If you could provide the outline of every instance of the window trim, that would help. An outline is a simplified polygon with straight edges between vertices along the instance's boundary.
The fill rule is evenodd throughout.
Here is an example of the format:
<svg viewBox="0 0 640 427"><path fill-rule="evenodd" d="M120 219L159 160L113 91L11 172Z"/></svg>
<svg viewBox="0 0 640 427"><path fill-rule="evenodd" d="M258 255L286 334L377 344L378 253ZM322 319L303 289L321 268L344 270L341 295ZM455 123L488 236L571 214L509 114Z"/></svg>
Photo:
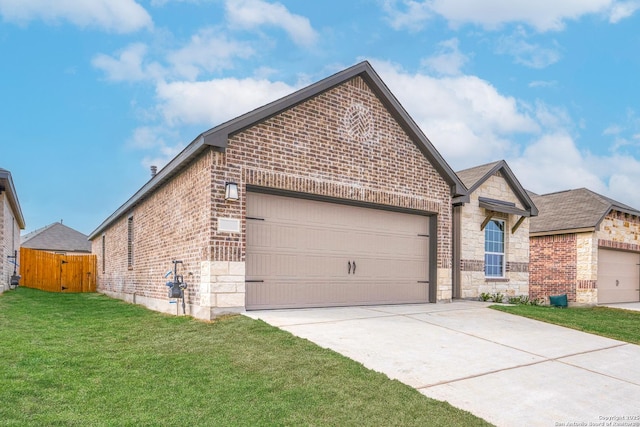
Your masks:
<svg viewBox="0 0 640 427"><path fill-rule="evenodd" d="M134 250L134 218L132 214L127 220L127 264L129 269L133 269L134 265L134 255L135 251Z"/></svg>
<svg viewBox="0 0 640 427"><path fill-rule="evenodd" d="M101 240L101 268L103 275L106 271L106 238L105 234L103 234Z"/></svg>
<svg viewBox="0 0 640 427"><path fill-rule="evenodd" d="M484 275L486 279L502 279L506 278L506 222L504 219L496 218L491 218L484 231L484 243L485 247L484 254ZM488 226L493 222L502 223L502 252L487 251L486 247L487 237L487 232L490 230ZM497 255L502 256L501 270L500 275L489 275L487 271L487 255Z"/></svg>

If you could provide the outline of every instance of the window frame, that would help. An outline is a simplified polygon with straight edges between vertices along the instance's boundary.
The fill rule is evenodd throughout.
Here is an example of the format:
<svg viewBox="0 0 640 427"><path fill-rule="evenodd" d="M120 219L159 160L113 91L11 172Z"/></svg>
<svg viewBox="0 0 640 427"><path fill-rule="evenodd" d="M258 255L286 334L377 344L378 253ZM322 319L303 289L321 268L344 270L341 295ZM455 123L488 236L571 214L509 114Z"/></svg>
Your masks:
<svg viewBox="0 0 640 427"><path fill-rule="evenodd" d="M484 275L486 279L502 279L506 277L506 222L504 219L496 218L492 218L485 227L484 232ZM490 242L495 244L497 243L501 243L502 248L502 252L496 251L491 251L487 249L488 237L489 239L488 232L495 233L497 232L490 225L498 223L503 225L497 229L501 232L502 237L502 241L498 242L497 240L490 240ZM489 274L489 266L493 267L497 267L497 265L488 263L488 256L496 256L501 257L502 262L501 262L499 275Z"/></svg>

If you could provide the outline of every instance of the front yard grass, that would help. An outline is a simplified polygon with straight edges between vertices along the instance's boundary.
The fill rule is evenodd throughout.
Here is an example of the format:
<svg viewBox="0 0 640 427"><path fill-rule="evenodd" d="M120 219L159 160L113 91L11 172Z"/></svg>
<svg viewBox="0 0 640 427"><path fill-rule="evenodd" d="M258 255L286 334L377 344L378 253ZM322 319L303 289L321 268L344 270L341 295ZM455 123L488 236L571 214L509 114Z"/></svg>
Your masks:
<svg viewBox="0 0 640 427"><path fill-rule="evenodd" d="M208 323L154 312L97 294L55 294L24 288L0 294L0 426L40 426L44 425L85 426L154 426L359 425L446 426L488 425L483 420L443 402L428 399L417 391L340 355L261 322L239 315Z"/></svg>
<svg viewBox="0 0 640 427"><path fill-rule="evenodd" d="M493 309L534 319L602 336L635 344L640 344L640 312L606 307L578 307L560 308L544 306L517 305L509 306L503 306L493 305Z"/></svg>

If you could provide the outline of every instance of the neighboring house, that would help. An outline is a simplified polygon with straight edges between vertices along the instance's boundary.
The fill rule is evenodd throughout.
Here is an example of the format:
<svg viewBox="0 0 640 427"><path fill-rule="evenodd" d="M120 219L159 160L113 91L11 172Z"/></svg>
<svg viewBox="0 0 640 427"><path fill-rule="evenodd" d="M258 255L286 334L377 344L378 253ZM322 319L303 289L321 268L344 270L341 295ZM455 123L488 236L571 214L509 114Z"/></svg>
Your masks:
<svg viewBox="0 0 640 427"><path fill-rule="evenodd" d="M456 172L468 190L470 199L467 204L459 204L454 207L454 238L453 242L454 258L454 298L477 298L483 293L500 293L505 296L529 295L529 218L538 215L538 209L504 160Z"/></svg>
<svg viewBox="0 0 640 427"><path fill-rule="evenodd" d="M165 273L172 269L172 260L184 261L179 268L189 286L185 297L190 315L208 320L222 313L251 309L448 301L452 298L451 263L452 204L466 197L466 188L366 61L201 134L90 234L94 254L98 255L99 292L139 303L160 311L176 312L167 295Z"/></svg>
<svg viewBox="0 0 640 427"><path fill-rule="evenodd" d="M547 299L549 295L567 294L569 301L580 304L590 304L640 301L640 211L587 189L583 188L543 195L530 194L540 210L540 215L531 221L530 233L531 239L530 284L530 297Z"/></svg>
<svg viewBox="0 0 640 427"><path fill-rule="evenodd" d="M19 264L20 230L25 228L25 222L11 174L8 170L0 168L0 278L0 293L7 289L11 277L15 270L19 275L19 268L15 264Z"/></svg>
<svg viewBox="0 0 640 427"><path fill-rule="evenodd" d="M65 225L61 222L56 222L27 234L21 237L21 247L63 254L72 255L77 254L79 255L91 253L91 242L88 240L88 236L76 230Z"/></svg>

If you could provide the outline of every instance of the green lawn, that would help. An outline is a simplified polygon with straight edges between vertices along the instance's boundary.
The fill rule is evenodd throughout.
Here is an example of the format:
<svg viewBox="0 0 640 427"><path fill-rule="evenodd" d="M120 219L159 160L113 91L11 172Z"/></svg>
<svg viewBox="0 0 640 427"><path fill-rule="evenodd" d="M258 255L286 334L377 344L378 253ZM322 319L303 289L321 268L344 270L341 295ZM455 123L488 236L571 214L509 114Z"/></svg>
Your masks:
<svg viewBox="0 0 640 427"><path fill-rule="evenodd" d="M228 317L212 323L161 314L97 294L53 294L25 288L0 294L0 426L41 426L45 425L82 426L122 426L333 425L377 425L427 426L487 425L483 420L447 404L426 398L417 391L344 357L261 322L241 316Z"/></svg>
<svg viewBox="0 0 640 427"><path fill-rule="evenodd" d="M494 309L551 323L635 344L640 344L640 312L606 307L581 307L559 308L544 306L533 306L525 305L503 306L490 306Z"/></svg>

